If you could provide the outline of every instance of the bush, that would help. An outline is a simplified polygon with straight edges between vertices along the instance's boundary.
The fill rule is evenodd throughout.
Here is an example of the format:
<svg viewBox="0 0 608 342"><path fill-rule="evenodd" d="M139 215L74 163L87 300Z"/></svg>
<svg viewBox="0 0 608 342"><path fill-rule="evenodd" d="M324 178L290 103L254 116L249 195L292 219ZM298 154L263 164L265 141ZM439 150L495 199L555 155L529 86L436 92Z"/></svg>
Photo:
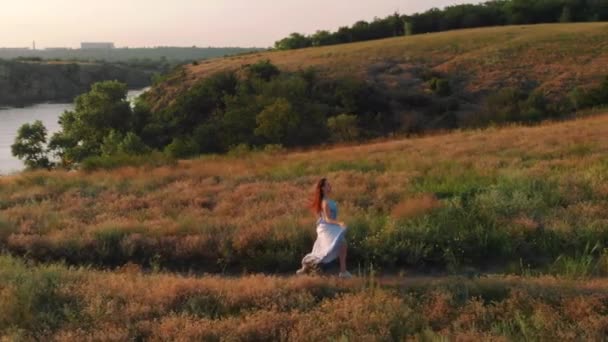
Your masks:
<svg viewBox="0 0 608 342"><path fill-rule="evenodd" d="M286 150L282 145L278 144L269 144L264 146L263 151L268 154L274 155L279 154L286 152Z"/></svg>
<svg viewBox="0 0 608 342"><path fill-rule="evenodd" d="M22 262L8 257L0 256L0 308L0 332L23 330L29 334L42 336L56 329L69 320L69 315L77 312L78 307L74 301L68 299L69 295L61 292L61 287L70 282L68 278L64 275L65 269L57 266L45 266L32 270Z"/></svg>
<svg viewBox="0 0 608 342"><path fill-rule="evenodd" d="M443 97L451 95L452 91L448 80L441 78L434 78L429 81L429 84L432 91L436 93L438 95Z"/></svg>
<svg viewBox="0 0 608 342"><path fill-rule="evenodd" d="M568 94L569 99L573 108L576 110L606 105L608 105L608 75L601 84L597 88L587 89L576 88Z"/></svg>
<svg viewBox="0 0 608 342"><path fill-rule="evenodd" d="M249 66L248 71L250 77L256 77L268 81L274 77L280 75L280 70L268 60L263 60Z"/></svg>
<svg viewBox="0 0 608 342"><path fill-rule="evenodd" d="M118 154L132 155L145 154L150 152L150 148L144 144L140 137L133 132L129 132L124 136L116 131L112 130L103 140L101 148L102 156L110 156Z"/></svg>
<svg viewBox="0 0 608 342"><path fill-rule="evenodd" d="M199 153L200 148L198 144L194 139L190 138L179 137L173 139L172 143L165 147L164 152L169 156L173 158L184 158L191 157Z"/></svg>
<svg viewBox="0 0 608 342"><path fill-rule="evenodd" d="M286 142L289 138L294 136L300 124L300 117L298 112L296 111L288 100L283 98L279 98L271 104L267 106L257 115L256 120L257 126L255 130L255 135L262 137L275 144Z"/></svg>
<svg viewBox="0 0 608 342"><path fill-rule="evenodd" d="M542 92L538 89L529 93L517 88L512 87L502 89L488 96L485 102L485 108L479 114L474 124L479 125L484 125L490 123L496 123L498 124L512 122L516 122L531 123L538 122L544 119L552 117L559 113L553 113L557 106L550 106L548 101Z"/></svg>
<svg viewBox="0 0 608 342"><path fill-rule="evenodd" d="M329 118L327 125L331 133L332 140L339 142L352 141L356 140L359 136L359 130L356 116L348 114L341 114L334 117Z"/></svg>
<svg viewBox="0 0 608 342"><path fill-rule="evenodd" d="M240 144L235 146L231 147L228 153L229 156L238 157L242 157L247 155L251 153L252 152L252 148L247 144Z"/></svg>

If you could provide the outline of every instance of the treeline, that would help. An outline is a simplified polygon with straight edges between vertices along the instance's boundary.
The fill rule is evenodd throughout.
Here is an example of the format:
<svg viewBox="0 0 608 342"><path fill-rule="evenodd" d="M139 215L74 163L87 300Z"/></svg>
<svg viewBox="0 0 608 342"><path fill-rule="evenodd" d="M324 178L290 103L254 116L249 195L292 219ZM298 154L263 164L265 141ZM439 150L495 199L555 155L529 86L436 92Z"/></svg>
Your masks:
<svg viewBox="0 0 608 342"><path fill-rule="evenodd" d="M63 165L77 164L90 157L109 157L119 155L139 155L158 150L171 157L180 158L209 153L223 153L237 147L283 146L288 147L312 145L331 140L338 141L350 140L386 134L394 125L391 116L385 115L388 111L387 102L374 89L360 81L345 79L336 80L322 79L312 70L290 73L282 72L268 61L261 61L240 71L222 72L205 79L177 98L171 106L156 112L151 111L144 98L138 100L133 109L126 100L127 87L119 82L111 81L95 84L89 92L77 97L74 111L67 111L59 118L62 130L50 138L46 152L59 156ZM50 158L44 153L47 142L44 127L30 125L18 134L12 153L25 160L28 167L48 167ZM36 148L24 148L33 141L40 143Z"/></svg>
<svg viewBox="0 0 608 342"><path fill-rule="evenodd" d="M133 60L117 63L106 63L50 62L37 59L23 59L17 60L0 60L0 106L21 106L48 101L55 102L71 102L79 95L89 90L92 84L106 80L117 80L126 84L131 89L142 88L150 85L154 79L169 71L172 66L166 62L162 63L148 60Z"/></svg>
<svg viewBox="0 0 608 342"><path fill-rule="evenodd" d="M608 104L608 78L596 88L586 89L576 88L560 101L549 101L540 90L527 91L515 88L505 88L489 95L481 101L476 111L459 113L460 101L445 78L431 77L427 83L428 89L413 93L406 91L398 94L386 93L362 81L347 78L337 79L322 78L313 70L283 72L268 61L262 61L235 71L220 72L205 79L177 97L171 106L153 112L143 96L132 107L126 99L127 86L116 81L108 81L95 84L91 91L76 98L74 110L64 112L59 120L62 129L47 140L46 129L39 123L24 125L18 133L12 152L31 168L65 166L84 163L85 167L105 167L128 163L158 163L205 154L247 150L254 148L275 151L284 147L301 147L331 142L360 141L393 133L421 133L429 130L463 127L475 127L512 122L534 123L544 119L565 117L574 111ZM50 154L60 158L59 164L52 164ZM149 155L145 160L136 156Z"/></svg>
<svg viewBox="0 0 608 342"><path fill-rule="evenodd" d="M495 0L479 4L468 4L449 6L442 9L434 8L422 13L418 13L411 15L401 15L396 13L385 18L377 18L371 22L360 21L349 27L342 27L334 32L322 30L310 35L295 33L275 43L275 49L284 50L347 43L407 35L436 32L458 29L521 24L553 23L558 22L580 22L608 20L608 0Z"/></svg>
<svg viewBox="0 0 608 342"><path fill-rule="evenodd" d="M132 60L143 60L147 59L156 61L183 62L220 57L257 51L261 50L258 48L241 48L233 47L222 48L176 47L156 47L154 48L126 48L104 49L58 49L42 50L20 49L12 49L0 48L0 58L6 59L27 58L38 58L46 60L67 60L90 61L124 62Z"/></svg>

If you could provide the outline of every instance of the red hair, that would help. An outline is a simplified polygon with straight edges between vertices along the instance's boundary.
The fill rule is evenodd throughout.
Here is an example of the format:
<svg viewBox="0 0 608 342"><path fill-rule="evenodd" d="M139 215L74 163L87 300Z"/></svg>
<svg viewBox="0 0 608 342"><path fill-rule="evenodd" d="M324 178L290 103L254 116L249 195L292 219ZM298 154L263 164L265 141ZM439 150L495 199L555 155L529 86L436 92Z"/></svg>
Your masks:
<svg viewBox="0 0 608 342"><path fill-rule="evenodd" d="M314 193L311 205L310 207L314 214L318 215L318 214L322 212L322 203L324 199L325 196L323 188L325 186L326 182L326 178L322 178L316 184Z"/></svg>

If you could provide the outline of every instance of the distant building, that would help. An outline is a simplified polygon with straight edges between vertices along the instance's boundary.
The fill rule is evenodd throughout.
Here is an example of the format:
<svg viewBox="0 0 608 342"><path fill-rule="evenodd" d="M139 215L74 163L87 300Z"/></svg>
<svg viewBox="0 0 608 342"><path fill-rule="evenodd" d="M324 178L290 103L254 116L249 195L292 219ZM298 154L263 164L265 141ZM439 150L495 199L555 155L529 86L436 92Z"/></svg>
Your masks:
<svg viewBox="0 0 608 342"><path fill-rule="evenodd" d="M48 47L43 50L48 51L65 51L70 50L70 48L64 47Z"/></svg>
<svg viewBox="0 0 608 342"><path fill-rule="evenodd" d="M81 49L113 49L115 48L114 43L108 42L82 42L81 45Z"/></svg>

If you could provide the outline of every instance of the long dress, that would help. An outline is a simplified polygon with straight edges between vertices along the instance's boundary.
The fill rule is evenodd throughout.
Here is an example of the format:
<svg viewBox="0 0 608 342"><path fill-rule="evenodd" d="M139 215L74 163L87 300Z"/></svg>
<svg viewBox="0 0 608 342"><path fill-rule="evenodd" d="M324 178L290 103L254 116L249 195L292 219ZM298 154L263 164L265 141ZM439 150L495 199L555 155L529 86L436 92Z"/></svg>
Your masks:
<svg viewBox="0 0 608 342"><path fill-rule="evenodd" d="M341 227L338 225L329 223L325 220L324 215L321 215L317 222L317 238L315 242L311 253L305 256L302 261L302 265L306 266L310 266L329 263L338 257L340 247L345 241L345 235L346 229ZM338 214L337 204L332 200L327 199L327 203L331 219L336 221Z"/></svg>

